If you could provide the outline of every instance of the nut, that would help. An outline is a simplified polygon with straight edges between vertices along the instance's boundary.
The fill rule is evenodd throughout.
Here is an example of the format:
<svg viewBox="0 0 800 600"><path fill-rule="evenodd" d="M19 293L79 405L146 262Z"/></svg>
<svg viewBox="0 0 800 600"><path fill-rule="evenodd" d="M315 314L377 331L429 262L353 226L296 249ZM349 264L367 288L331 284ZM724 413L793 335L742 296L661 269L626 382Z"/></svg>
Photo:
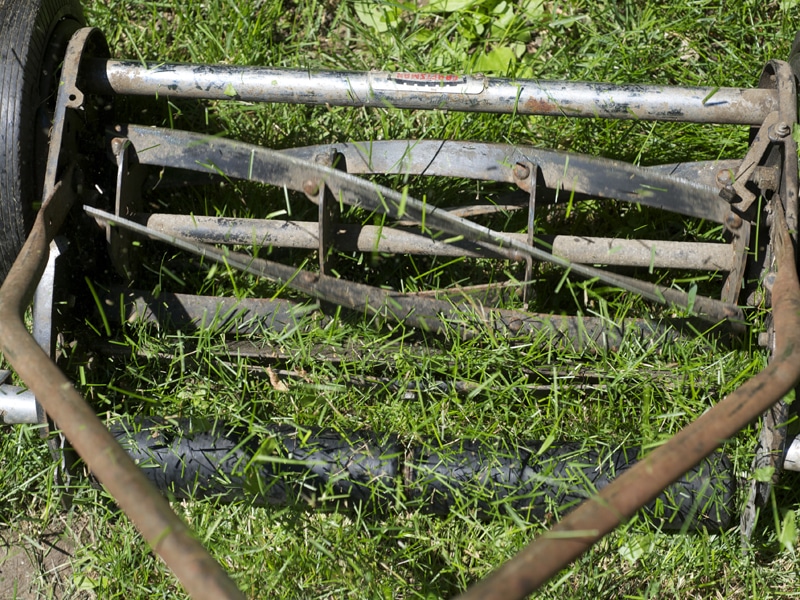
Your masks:
<svg viewBox="0 0 800 600"><path fill-rule="evenodd" d="M770 140L776 142L780 141L785 138L791 133L792 129L790 125L787 122L783 121L769 127L767 132Z"/></svg>

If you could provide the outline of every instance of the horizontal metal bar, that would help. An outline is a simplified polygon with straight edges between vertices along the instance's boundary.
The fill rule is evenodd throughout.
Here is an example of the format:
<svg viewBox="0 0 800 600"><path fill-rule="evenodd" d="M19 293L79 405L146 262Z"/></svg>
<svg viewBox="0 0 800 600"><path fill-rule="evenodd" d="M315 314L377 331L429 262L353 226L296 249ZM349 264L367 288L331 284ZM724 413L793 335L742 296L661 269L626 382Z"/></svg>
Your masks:
<svg viewBox="0 0 800 600"><path fill-rule="evenodd" d="M219 65L149 63L113 60L91 59L84 66L84 87L91 93L180 97L203 99L387 108L443 110L561 116L757 125L778 106L776 90L596 83L492 78L481 75L451 75L378 72L324 71Z"/></svg>
<svg viewBox="0 0 800 600"><path fill-rule="evenodd" d="M305 160L314 160L319 156L329 156L333 153L343 156L347 173L358 174L391 173L457 177L519 183L514 171L517 161L529 160L541 168L542 185L554 189L562 188L591 194L595 192L573 188L574 174L569 172L570 161L575 155L517 145L497 144L486 144L474 142L422 140L383 140L379 141L359 141L288 148L280 151ZM677 163L640 167L639 176L649 172L674 179L683 179L717 194L721 186L718 181L720 173L738 172L742 163L742 159L724 159L718 160ZM595 179L602 173L602 168L596 168ZM529 203L526 193L524 207ZM164 186L163 177L158 184Z"/></svg>
<svg viewBox="0 0 800 600"><path fill-rule="evenodd" d="M342 153L346 157L347 174L314 161L312 151L325 146L280 151L228 139L177 130L129 125L120 132L120 139L129 142L140 164L186 169L261 182L302 192L324 184L334 191L344 187L339 201L355 206L370 207L380 195L397 200L402 205L420 203L399 192L351 176L356 173L374 172L456 177L513 183L528 192L529 173L523 177L516 174L519 166L535 165L541 176L536 179L551 190L560 190L565 201L571 192L637 204L724 224L731 215L730 204L720 197L717 189L619 161L524 146L436 140L398 140L329 145L328 150ZM430 214L422 221L438 229L447 229L433 223L434 215ZM420 222L419 218L404 211L403 218ZM449 221L453 214L437 209Z"/></svg>
<svg viewBox="0 0 800 600"><path fill-rule="evenodd" d="M570 236L540 236L541 243L550 247L555 255L579 263L718 271L731 271L734 259L732 248L727 244L618 239ZM157 231L206 243L306 249L316 249L318 242L318 227L316 222L247 219L167 214L137 215L137 221ZM447 243L416 232L387 227L338 224L334 227L336 247L343 251L477 257L493 255L487 248L463 241ZM526 234L506 233L510 237L525 242Z"/></svg>
<svg viewBox="0 0 800 600"><path fill-rule="evenodd" d="M102 304L106 309L109 320L117 322L124 313L127 322L143 321L155 323L164 329L199 330L243 334L250 334L265 330L284 332L297 327L305 317L319 308L318 304L302 304L282 299L252 298L232 298L166 293L155 296L146 292L116 287L101 296ZM324 325L328 320L320 315L314 322L318 325Z"/></svg>

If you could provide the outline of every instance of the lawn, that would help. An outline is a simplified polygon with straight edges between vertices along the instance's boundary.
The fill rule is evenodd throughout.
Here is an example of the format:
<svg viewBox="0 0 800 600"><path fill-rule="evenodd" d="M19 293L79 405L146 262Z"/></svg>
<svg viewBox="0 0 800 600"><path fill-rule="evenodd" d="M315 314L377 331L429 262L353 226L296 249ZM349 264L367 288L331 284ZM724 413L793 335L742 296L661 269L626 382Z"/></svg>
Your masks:
<svg viewBox="0 0 800 600"><path fill-rule="evenodd" d="M528 441L547 445L579 440L606 452L624 446L655 447L764 367L769 355L755 343L765 315L752 313L753 331L730 344L704 333L662 344L624 337L617 352L554 345L545 335L529 339L486 333L473 338L427 334L366 316L324 307L287 331L259 329L236 340L262 350L262 357L233 352L220 328L168 332L138 322L119 324L90 316L63 366L100 414L224 420L263 445L275 425L395 434L406 445L474 440L494 449ZM102 29L116 58L328 69L477 73L503 77L644 84L754 87L767 60L787 58L800 18L795 2L644 2L436 0L421 4L260 0L83 0L88 23ZM249 598L435 598L452 596L488 574L546 529L500 504L480 512L468 498L457 499L447 516L421 513L410 499L399 495L380 513L357 507L256 506L252 500L174 500L172 505ZM454 139L554 148L647 165L743 157L749 140L745 127L316 106L260 105L235 101L197 103L161 98L120 102L121 120L209 132L275 148L357 140ZM103 491L80 479L70 512L61 509L62 490L53 484L51 457L34 428L4 427L0 439L0 537L27 550L34 568L31 597L98 598L181 598L180 586ZM637 517L603 540L539 592L545 598L625 597L764 598L796 594L794 474L785 475L746 549L735 526L718 533L662 531L650 518ZM339 252L334 261L340 275L407 292L521 278L520 264L502 260L398 257ZM720 229L692 219L590 202L565 202L535 224L539 233L568 232L707 241L719 239ZM190 258L171 248L143 242L144 260L136 286L153 291L306 299L273 283ZM154 210L177 206L193 213L238 217L299 217L316 208L303 198L263 186L226 181L184 192L149 193L145 199ZM607 286L537 266L530 310L596 316L614 322L632 316L660 319L673 313ZM472 182L384 178L380 181L445 206L476 198L502 205L514 190ZM740 483L747 483L757 431L753 426L724 445ZM643 272L643 276L709 292L720 288L718 276ZM314 253L250 247L258 255L313 269ZM71 550L56 569L42 560L56 532L62 532ZM502 213L491 224L522 231L518 215ZM373 214L349 210L347 218L380 225ZM108 326L117 353L100 355ZM521 297L511 292L503 306L521 308Z"/></svg>

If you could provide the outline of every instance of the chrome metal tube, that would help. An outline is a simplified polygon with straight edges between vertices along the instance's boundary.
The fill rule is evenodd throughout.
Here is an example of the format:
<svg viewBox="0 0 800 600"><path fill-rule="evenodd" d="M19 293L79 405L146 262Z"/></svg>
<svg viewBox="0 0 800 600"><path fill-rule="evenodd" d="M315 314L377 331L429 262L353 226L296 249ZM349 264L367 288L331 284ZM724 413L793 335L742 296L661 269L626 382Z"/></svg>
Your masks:
<svg viewBox="0 0 800 600"><path fill-rule="evenodd" d="M6 424L37 424L39 420L36 400L33 393L21 387L5 384L0 385L0 421Z"/></svg>
<svg viewBox="0 0 800 600"><path fill-rule="evenodd" d="M787 446L782 469L796 472L800 470L800 437L795 437L789 442L787 442Z"/></svg>
<svg viewBox="0 0 800 600"><path fill-rule="evenodd" d="M132 61L91 59L83 66L84 86L89 92L131 95L182 97L203 99L369 107L509 113L528 115L587 117L757 125L778 106L776 90L596 83L489 78L481 74L467 75L391 72L343 72L218 65L147 63Z"/></svg>

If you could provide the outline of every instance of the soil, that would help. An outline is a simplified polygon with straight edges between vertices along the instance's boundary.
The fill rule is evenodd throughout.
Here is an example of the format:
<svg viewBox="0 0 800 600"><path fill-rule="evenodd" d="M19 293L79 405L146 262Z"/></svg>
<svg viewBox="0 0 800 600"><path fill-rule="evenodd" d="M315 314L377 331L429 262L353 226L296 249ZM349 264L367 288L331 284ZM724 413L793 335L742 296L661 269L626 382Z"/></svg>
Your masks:
<svg viewBox="0 0 800 600"><path fill-rule="evenodd" d="M59 599L74 599L93 598L94 594L86 590L78 591L74 581L71 561L75 547L80 543L80 533L83 528L71 523L64 517L57 517L44 531L36 531L34 526L23 526L12 529L0 529L0 598L22 600L46 598Z"/></svg>

